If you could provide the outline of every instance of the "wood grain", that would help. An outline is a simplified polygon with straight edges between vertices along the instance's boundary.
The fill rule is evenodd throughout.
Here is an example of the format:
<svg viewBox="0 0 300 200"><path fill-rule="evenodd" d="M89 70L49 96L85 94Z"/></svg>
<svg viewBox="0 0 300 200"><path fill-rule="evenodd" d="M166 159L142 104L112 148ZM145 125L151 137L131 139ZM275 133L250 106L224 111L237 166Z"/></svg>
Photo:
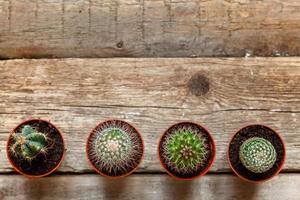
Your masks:
<svg viewBox="0 0 300 200"><path fill-rule="evenodd" d="M1 175L0 182L0 196L2 200L37 199L41 200L64 199L86 199L90 200L97 199L120 199L125 200L138 199L153 200L151 199L172 200L182 200L186 199L195 200L204 199L208 200L221 199L228 200L251 199L274 200L279 200L284 199L295 200L299 199L300 174L286 174L276 178L272 181L259 185L255 185L243 182L237 178L231 175L208 175L198 180L190 181L180 181L174 180L166 175L133 175L121 180L109 180L96 175L65 175L53 176L36 180L30 180L18 175Z"/></svg>
<svg viewBox="0 0 300 200"><path fill-rule="evenodd" d="M95 0L0 0L0 58L48 58L57 57L61 58L70 57L117 57L121 56L140 57L232 56L247 56L251 55L258 56L293 56L300 55L300 2L296 0L283 1L279 0L183 0L105 0L101 1Z"/></svg>
<svg viewBox="0 0 300 200"><path fill-rule="evenodd" d="M180 120L191 120L203 124L212 134L216 141L217 151L216 161L210 172L230 172L226 159L226 149L231 136L240 128L251 123L262 123L268 125L280 133L286 141L287 159L284 171L300 172L300 123L300 58L243 58L161 59L119 59L65 59L9 60L0 62L0 78L1 82L0 93L0 172L4 173L13 171L6 158L5 144L9 131L24 119L31 117L39 117L50 120L61 129L64 134L67 148L67 154L60 171L65 172L80 173L92 171L85 158L85 142L89 132L100 121L110 118L124 119L136 125L141 132L145 142L145 160L137 172L162 172L156 153L157 145L160 135L168 126Z"/></svg>

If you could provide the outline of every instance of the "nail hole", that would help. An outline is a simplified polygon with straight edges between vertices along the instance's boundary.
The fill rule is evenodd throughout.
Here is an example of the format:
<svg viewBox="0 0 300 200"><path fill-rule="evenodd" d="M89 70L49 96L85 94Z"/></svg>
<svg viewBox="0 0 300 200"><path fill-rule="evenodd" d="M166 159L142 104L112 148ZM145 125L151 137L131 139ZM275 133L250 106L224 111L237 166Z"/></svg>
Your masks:
<svg viewBox="0 0 300 200"><path fill-rule="evenodd" d="M121 42L118 42L116 46L119 48L122 48L123 46L123 41L119 41Z"/></svg>

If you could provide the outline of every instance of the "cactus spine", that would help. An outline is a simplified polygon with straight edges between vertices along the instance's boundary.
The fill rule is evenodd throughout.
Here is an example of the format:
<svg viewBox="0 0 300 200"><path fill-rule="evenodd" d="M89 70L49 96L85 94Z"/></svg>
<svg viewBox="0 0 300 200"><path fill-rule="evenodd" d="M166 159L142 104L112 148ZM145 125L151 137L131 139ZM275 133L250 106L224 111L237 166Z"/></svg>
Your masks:
<svg viewBox="0 0 300 200"><path fill-rule="evenodd" d="M163 150L162 154L166 161L167 165L172 167L176 172L184 174L187 173L191 173L197 170L201 166L203 165L208 153L208 148L205 143L206 139L199 134L198 131L189 126L187 126L176 130L167 136L163 145Z"/></svg>
<svg viewBox="0 0 300 200"><path fill-rule="evenodd" d="M255 173L262 173L267 171L272 168L276 160L277 156L276 150L275 149L273 145L267 140L263 138L257 137L252 137L254 138L247 139L241 146L239 152L239 157L243 165L249 170Z"/></svg>
<svg viewBox="0 0 300 200"><path fill-rule="evenodd" d="M13 140L14 141L10 147L10 151L14 154L13 155L22 157L25 160L30 161L34 159L35 157L41 153L46 154L47 152L46 144L48 139L46 135L42 133L36 131L29 125L25 125L22 129L20 133L14 133L12 134Z"/></svg>

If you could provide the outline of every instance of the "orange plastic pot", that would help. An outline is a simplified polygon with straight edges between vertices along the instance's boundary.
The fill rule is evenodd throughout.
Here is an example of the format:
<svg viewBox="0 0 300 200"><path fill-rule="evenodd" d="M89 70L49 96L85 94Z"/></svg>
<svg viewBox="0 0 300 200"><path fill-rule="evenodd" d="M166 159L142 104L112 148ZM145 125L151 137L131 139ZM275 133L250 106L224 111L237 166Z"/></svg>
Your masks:
<svg viewBox="0 0 300 200"><path fill-rule="evenodd" d="M47 120L32 118L33 119L29 119L25 120L14 128L10 133L8 138L7 141L6 147L7 157L14 170L19 173L29 178L40 178L49 175L55 171L59 168L64 158L65 154L65 145L62 133L61 132L58 128L49 121ZM57 163L54 168L45 173L38 175L34 175L28 174L23 171L12 161L9 151L10 139L12 134L15 133L18 128L33 121L42 122L44 122L49 124L56 129L60 137L62 142L63 150L62 155L60 159Z"/></svg>
<svg viewBox="0 0 300 200"><path fill-rule="evenodd" d="M157 152L158 158L161 164L161 165L171 177L177 180L192 180L197 179L203 176L209 171L213 164L215 160L216 152L216 148L214 140L212 136L208 130L204 127L201 125L191 121L180 121L170 126L161 134L158 145ZM204 170L203 170L197 175L192 177L186 178L179 177L175 175L171 172L169 171L167 166L166 165L163 161L160 154L160 145L162 140L164 136L168 131L170 129L174 126L181 124L182 123L190 123L195 125L201 128L206 132L208 137L211 144L211 157L207 165Z"/></svg>
<svg viewBox="0 0 300 200"><path fill-rule="evenodd" d="M140 165L144 157L144 142L141 134L137 128L133 125L132 124L122 120L114 119L110 119L98 123L96 127L91 130L86 141L86 157L91 167L99 174L107 178L112 179L117 179L126 177L133 173ZM89 156L89 142L92 135L95 129L103 124L104 123L109 122L112 121L119 121L123 123L125 123L132 127L135 131L140 139L141 139L142 147L142 155L137 165L131 170L125 174L123 174L119 176L111 176L104 173L99 170L93 163L90 159Z"/></svg>
<svg viewBox="0 0 300 200"><path fill-rule="evenodd" d="M227 150L227 160L232 171L241 179L247 182L254 183L262 183L267 181L273 178L279 174L283 167L286 159L286 151L285 144L281 136L276 131L269 127L265 125L259 124L250 124L252 125L248 125L241 128L231 137ZM279 165L275 172L269 177L264 179L258 180L251 180L243 176L236 170L231 162L230 157L230 146L233 140L240 131L251 126L260 126L265 127L265 128L270 130L277 136L279 140L282 144L283 150L282 148L283 154L283 156Z"/></svg>

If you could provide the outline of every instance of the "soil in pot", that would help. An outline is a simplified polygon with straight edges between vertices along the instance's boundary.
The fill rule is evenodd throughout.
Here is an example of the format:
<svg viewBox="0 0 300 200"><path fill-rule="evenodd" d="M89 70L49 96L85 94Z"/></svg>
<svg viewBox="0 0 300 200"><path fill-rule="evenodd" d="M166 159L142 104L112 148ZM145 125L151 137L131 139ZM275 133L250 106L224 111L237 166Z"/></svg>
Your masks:
<svg viewBox="0 0 300 200"><path fill-rule="evenodd" d="M58 129L53 125L50 122L38 119L33 119L24 122L17 126L10 135L8 140L7 147L7 154L8 158L15 169L19 172L25 175L32 177L38 177L46 175L54 171L59 165L63 157L64 153L64 144L62 136Z"/></svg>
<svg viewBox="0 0 300 200"><path fill-rule="evenodd" d="M285 158L285 150L283 141L277 133L268 127L261 125L251 125L241 129L235 134L230 143L228 151L229 161L231 166L234 171L238 175L242 178L250 181L254 181L258 182L270 179L278 173L281 169L283 165Z"/></svg>
<svg viewBox="0 0 300 200"><path fill-rule="evenodd" d="M201 126L195 123L191 122L180 122L168 128L162 136L159 145L158 150L159 156L161 163L170 175L182 179L191 179L205 174L211 166L215 156L215 147L214 142L208 131Z"/></svg>
<svg viewBox="0 0 300 200"><path fill-rule="evenodd" d="M102 175L110 177L121 177L126 176L133 172L137 168L140 163L142 159L144 150L143 141L141 136L137 129L128 123L124 121L118 120L108 120L97 125L92 131L89 136L87 143L87 155L88 159L92 165L95 170Z"/></svg>

